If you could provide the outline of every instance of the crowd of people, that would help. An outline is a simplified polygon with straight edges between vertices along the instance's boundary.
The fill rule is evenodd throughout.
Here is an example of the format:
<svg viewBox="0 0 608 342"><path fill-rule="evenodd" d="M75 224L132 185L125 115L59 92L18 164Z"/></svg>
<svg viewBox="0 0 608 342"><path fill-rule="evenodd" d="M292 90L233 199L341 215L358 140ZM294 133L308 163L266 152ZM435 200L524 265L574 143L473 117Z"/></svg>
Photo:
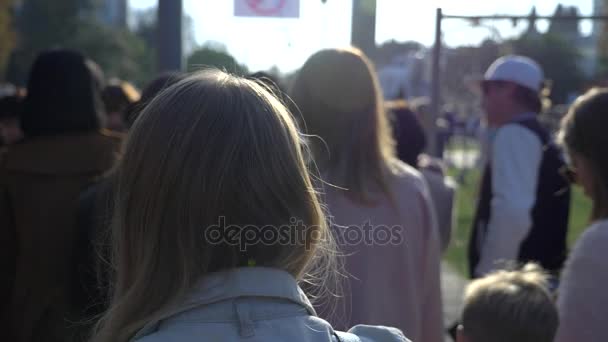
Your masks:
<svg viewBox="0 0 608 342"><path fill-rule="evenodd" d="M446 176L441 160L426 154L427 138L419 111L404 101L384 102L373 63L358 49L348 48L320 50L309 58L288 87L263 72L240 78L212 68L188 74L179 72L160 74L140 92L130 83L116 79L106 80L100 67L79 52L62 49L43 51L34 62L26 88L3 87L0 105L0 324L6 341L30 342L45 341L289 341L445 341L440 278L442 253L448 246L452 229L455 186ZM461 320L450 329L456 342L531 341L541 342L608 341L608 296L603 288L608 281L608 264L602 251L608 244L608 158L604 153L608 90L594 89L579 98L563 119L557 141L539 122L545 76L537 62L522 56L504 56L492 64L478 85L488 127L488 145L469 247L470 283L465 294ZM578 182L593 202L591 225L568 254L567 242L571 182Z"/></svg>

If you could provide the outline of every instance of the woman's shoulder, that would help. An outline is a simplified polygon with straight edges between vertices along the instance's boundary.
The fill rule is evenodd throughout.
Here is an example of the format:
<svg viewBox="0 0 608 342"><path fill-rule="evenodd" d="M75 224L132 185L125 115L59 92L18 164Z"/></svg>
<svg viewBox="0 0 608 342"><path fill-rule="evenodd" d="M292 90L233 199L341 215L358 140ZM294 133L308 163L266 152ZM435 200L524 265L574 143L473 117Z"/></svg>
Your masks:
<svg viewBox="0 0 608 342"><path fill-rule="evenodd" d="M356 325L346 333L342 332L337 332L337 338L339 338L340 342L410 342L399 329L383 326L361 325Z"/></svg>
<svg viewBox="0 0 608 342"><path fill-rule="evenodd" d="M422 192L427 190L427 183L420 172L414 168L399 160L395 159L390 162L389 173L390 182L393 190L400 191L407 191Z"/></svg>
<svg viewBox="0 0 608 342"><path fill-rule="evenodd" d="M608 265L605 261L605 251L608 246L608 220L602 220L594 223L583 233L576 243L569 257L563 274L564 288L568 288L574 285L580 286L587 281L595 283L601 276L608 280Z"/></svg>
<svg viewBox="0 0 608 342"><path fill-rule="evenodd" d="M603 254L606 248L608 248L608 219L604 219L595 222L584 231L575 245L573 255L582 255L580 254L588 255Z"/></svg>
<svg viewBox="0 0 608 342"><path fill-rule="evenodd" d="M336 331L332 338L331 327L325 332L321 330L299 335L296 341L308 342L309 341L346 342L410 342L399 329L384 326L356 325L347 332L342 332ZM134 339L138 342L157 342L180 341L197 341L201 334L196 334L190 333L176 329L168 329ZM215 336L224 341L242 341L243 339L234 331L219 331L214 329L208 332L210 336ZM263 334L265 341L278 341L279 339L273 336L272 332L267 332ZM258 341L257 336L252 336L247 339L254 341Z"/></svg>
<svg viewBox="0 0 608 342"><path fill-rule="evenodd" d="M390 176L395 179L399 179L401 180L417 182L422 179L421 173L413 167L407 164L400 160L395 158L395 159L390 160L389 164Z"/></svg>

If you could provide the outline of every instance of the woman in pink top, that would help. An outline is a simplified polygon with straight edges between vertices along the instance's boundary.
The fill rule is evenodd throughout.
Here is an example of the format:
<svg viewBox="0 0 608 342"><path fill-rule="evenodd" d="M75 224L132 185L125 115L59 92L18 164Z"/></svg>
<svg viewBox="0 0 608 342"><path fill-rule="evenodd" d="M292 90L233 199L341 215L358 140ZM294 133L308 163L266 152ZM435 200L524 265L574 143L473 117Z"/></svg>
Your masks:
<svg viewBox="0 0 608 342"><path fill-rule="evenodd" d="M300 71L293 85L291 95L302 115L302 128L309 136L315 163L323 177L325 200L335 235L341 250L345 255L343 280L337 298L323 299L319 310L321 315L340 328L359 323L389 325L402 329L413 341L436 342L443 341L440 284L440 259L438 235L435 218L426 184L418 172L397 159L388 121L384 111L377 78L369 61L361 51L354 49L333 49L321 51L310 57Z"/></svg>
<svg viewBox="0 0 608 342"><path fill-rule="evenodd" d="M576 173L576 180L583 187L585 194L593 200L592 224L582 235L577 242L563 272L558 298L558 309L560 316L560 324L557 334L556 342L603 342L608 341L608 261L606 251L608 247L608 153L608 135L606 131L608 124L608 116L606 112L608 105L608 89L594 89L578 99L562 122L561 139L567 150Z"/></svg>

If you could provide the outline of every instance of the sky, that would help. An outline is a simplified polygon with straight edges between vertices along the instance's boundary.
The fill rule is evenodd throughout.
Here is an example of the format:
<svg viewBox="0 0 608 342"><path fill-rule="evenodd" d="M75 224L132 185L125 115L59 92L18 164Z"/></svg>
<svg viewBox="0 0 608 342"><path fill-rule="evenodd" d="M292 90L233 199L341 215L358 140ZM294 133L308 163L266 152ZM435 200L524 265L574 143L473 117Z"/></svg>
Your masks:
<svg viewBox="0 0 608 342"><path fill-rule="evenodd" d="M234 17L234 0L183 0L185 12L193 18L196 43L201 45L208 41L221 42L238 61L247 65L251 71L264 70L277 66L283 73L298 69L311 54L323 48L348 46L350 41L350 30L352 10L352 0L327 0L324 5L320 0L300 0L300 17L296 19L272 18L252 18ZM444 14L463 15L489 15L494 14L529 15L532 6L536 6L538 15L551 15L558 3L577 6L581 15L592 15L594 0L377 0L376 43L392 40L402 41L415 40L429 46L434 43L436 8L442 7ZM448 46L475 45L487 38L506 39L527 28L527 22L520 22L515 28L510 21L486 21L482 27L473 28L469 22L461 20L444 20L443 25L443 39ZM158 0L129 0L131 8L142 9L154 6ZM581 23L581 30L585 35L591 32L591 25L589 21ZM541 31L546 30L548 23L539 20L536 27Z"/></svg>

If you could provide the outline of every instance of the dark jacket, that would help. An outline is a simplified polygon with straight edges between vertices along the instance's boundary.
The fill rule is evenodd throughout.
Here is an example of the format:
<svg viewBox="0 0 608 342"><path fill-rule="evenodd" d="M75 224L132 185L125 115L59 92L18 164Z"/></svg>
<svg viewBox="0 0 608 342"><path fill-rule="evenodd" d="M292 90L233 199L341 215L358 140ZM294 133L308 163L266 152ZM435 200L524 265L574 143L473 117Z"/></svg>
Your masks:
<svg viewBox="0 0 608 342"><path fill-rule="evenodd" d="M93 318L101 314L109 307L109 291L111 274L109 262L111 253L110 236L110 225L114 202L113 193L113 184L111 178L104 178L86 189L80 196L77 216L78 232L75 250L76 268L74 281L77 286L74 290L75 303L84 316Z"/></svg>
<svg viewBox="0 0 608 342"><path fill-rule="evenodd" d="M0 324L8 334L10 341L69 341L74 327L80 318L74 311L71 297L74 243L76 235L76 211L79 193L98 177L111 168L115 161L119 150L120 136L104 131L69 135L35 138L9 147L0 158Z"/></svg>
<svg viewBox="0 0 608 342"><path fill-rule="evenodd" d="M516 123L537 135L542 144L542 157L538 177L535 202L531 212L532 225L527 236L520 245L517 263L533 262L537 263L557 277L563 265L567 255L567 240L570 200L570 184L560 171L565 165L562 154L557 145L553 143L548 133L541 125L536 118L522 121ZM481 190L474 220L468 254L470 274L471 278L475 277L474 271L480 259L481 247L478 241L486 234L487 224L491 216L493 194L492 183L492 171L489 163L484 172L481 185Z"/></svg>

